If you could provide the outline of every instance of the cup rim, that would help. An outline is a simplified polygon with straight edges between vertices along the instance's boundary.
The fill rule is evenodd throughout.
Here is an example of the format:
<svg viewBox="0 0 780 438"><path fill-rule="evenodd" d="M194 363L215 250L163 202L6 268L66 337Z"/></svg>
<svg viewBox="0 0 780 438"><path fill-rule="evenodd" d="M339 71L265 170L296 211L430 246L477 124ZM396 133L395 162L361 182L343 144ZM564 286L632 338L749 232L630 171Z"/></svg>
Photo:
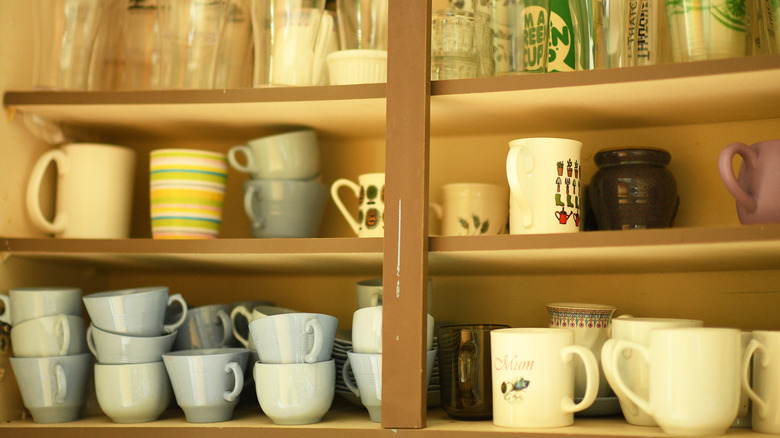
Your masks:
<svg viewBox="0 0 780 438"><path fill-rule="evenodd" d="M123 333L112 332L107 330L102 329L94 325L94 323L90 323L91 330L99 332L110 337L124 338L151 341L160 341L165 340L172 337L176 337L178 333L178 330L174 330L169 333L165 333L159 336L142 336Z"/></svg>
<svg viewBox="0 0 780 438"><path fill-rule="evenodd" d="M335 359L329 359L331 360L308 363L264 363L259 361L255 362L253 368L256 369L265 368L269 369L274 368L280 368L292 369L293 367L302 368L309 368L335 366Z"/></svg>
<svg viewBox="0 0 780 438"><path fill-rule="evenodd" d="M613 311L617 309L615 306L610 305L590 303L570 302L555 302L546 304L546 308L549 310L557 309L578 310L602 310L606 311L611 310Z"/></svg>
<svg viewBox="0 0 780 438"><path fill-rule="evenodd" d="M96 298L116 297L121 296L138 295L146 293L158 293L162 290L169 294L169 288L166 286L150 286L148 287L131 288L112 290L90 294L83 297L85 301L89 299Z"/></svg>
<svg viewBox="0 0 780 438"><path fill-rule="evenodd" d="M52 286L50 287L25 287L13 288L9 289L9 294L16 291L28 293L36 292L40 293L57 292L82 292L81 288L65 286L61 287Z"/></svg>
<svg viewBox="0 0 780 438"><path fill-rule="evenodd" d="M237 354L241 355L245 354L248 358L249 353L248 349L241 347L216 347L218 348L196 349L190 349L173 351L162 354L163 357L207 357L230 356Z"/></svg>

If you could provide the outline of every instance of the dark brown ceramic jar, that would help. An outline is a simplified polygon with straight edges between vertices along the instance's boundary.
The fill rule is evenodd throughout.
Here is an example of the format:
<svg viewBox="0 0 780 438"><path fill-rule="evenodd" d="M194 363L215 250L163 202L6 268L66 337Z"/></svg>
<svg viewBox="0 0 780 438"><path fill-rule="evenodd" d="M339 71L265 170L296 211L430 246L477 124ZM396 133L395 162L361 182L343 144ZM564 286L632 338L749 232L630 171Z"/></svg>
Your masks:
<svg viewBox="0 0 780 438"><path fill-rule="evenodd" d="M588 188L589 201L599 230L609 230L659 228L671 226L676 213L679 200L675 178L666 167L672 157L666 150L655 148L631 148L606 149L596 153L593 159L599 170L594 175Z"/></svg>

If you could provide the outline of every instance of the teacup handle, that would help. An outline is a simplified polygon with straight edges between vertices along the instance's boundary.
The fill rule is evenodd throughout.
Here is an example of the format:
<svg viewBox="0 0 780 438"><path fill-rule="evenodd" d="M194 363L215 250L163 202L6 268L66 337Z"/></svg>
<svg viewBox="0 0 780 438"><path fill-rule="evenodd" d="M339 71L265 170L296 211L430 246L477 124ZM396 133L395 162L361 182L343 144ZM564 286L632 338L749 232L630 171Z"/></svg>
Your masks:
<svg viewBox="0 0 780 438"><path fill-rule="evenodd" d="M11 325L10 316L10 301L8 295L0 294L0 300L3 304L3 311L0 315L0 322L2 322Z"/></svg>
<svg viewBox="0 0 780 438"><path fill-rule="evenodd" d="M358 388L354 384L353 386L352 380L349 373L351 366L349 358L347 358L342 369L342 378L344 382L347 387L356 397L360 398L360 393Z"/></svg>
<svg viewBox="0 0 780 438"><path fill-rule="evenodd" d="M522 226L529 229L533 223L533 213L527 196L525 192L521 187L518 180L518 171L520 167L520 161L522 158L523 166L522 168L524 173L530 173L534 168L535 163L533 157L524 146L516 146L511 148L508 154L506 165L506 172L511 196L518 204L520 208L522 216Z"/></svg>
<svg viewBox="0 0 780 438"><path fill-rule="evenodd" d="M168 307L174 302L179 302L182 308L181 316L179 320L171 324L164 325L163 328L166 333L171 333L178 329L185 321L186 319L188 308L186 302L180 294L174 294L168 297Z"/></svg>
<svg viewBox="0 0 780 438"><path fill-rule="evenodd" d="M321 81L325 66L325 59L327 55L326 51L333 36L334 21L330 14L326 12L324 12L320 23L319 30L315 44L313 59L312 85L318 85Z"/></svg>
<svg viewBox="0 0 780 438"><path fill-rule="evenodd" d="M226 346L233 337L233 329L232 322L229 315L225 311L221 309L217 311L216 317L220 320L223 330L223 335L219 345L222 347Z"/></svg>
<svg viewBox="0 0 780 438"><path fill-rule="evenodd" d="M564 412L572 413L581 411L591 406L596 399L598 393L599 381L599 368L595 357L591 350L579 345L570 345L565 347L561 351L561 359L566 362L571 361L573 355L579 356L584 364L586 379L586 385L585 392L581 401L575 404L571 397L564 398L563 407Z"/></svg>
<svg viewBox="0 0 780 438"><path fill-rule="evenodd" d="M238 145L232 147L227 154L227 158L229 163L235 170L246 173L254 173L256 168L255 160L251 148L245 145ZM242 164L238 161L237 156L240 152L244 157L247 164Z"/></svg>
<svg viewBox="0 0 780 438"><path fill-rule="evenodd" d="M321 351L323 346L324 336L322 327L320 323L315 317L306 322L305 327L306 334L313 334L314 338L311 351L306 354L304 358L305 362L310 363L317 362L317 358Z"/></svg>
<svg viewBox="0 0 780 438"><path fill-rule="evenodd" d="M34 165L28 184L26 198L26 204L28 213L33 224L46 233L50 233L55 234L64 231L67 224L67 214L57 211L53 221L49 222L44 216L40 206L40 200L39 193L44 174L50 162L55 162L58 176L66 175L69 171L70 163L67 156L62 150L56 149L45 152Z"/></svg>
<svg viewBox="0 0 780 438"><path fill-rule="evenodd" d="M262 201L261 193L254 185L249 185L244 195L244 208L245 212L252 223L253 227L260 227L264 226L265 221L265 217L257 217L253 207L255 196L256 194Z"/></svg>
<svg viewBox="0 0 780 438"><path fill-rule="evenodd" d="M58 363L53 366L53 372L55 377L56 391L54 397L55 403L62 403L65 401L67 393L67 380L65 371L61 364Z"/></svg>
<svg viewBox="0 0 780 438"><path fill-rule="evenodd" d="M604 353L602 353L602 365L605 370L605 375L616 394L622 394L640 409L649 415L653 416L648 400L642 398L627 386L618 370L618 360L625 350L634 350L640 354L646 363L649 363L649 348L636 343L619 339L610 339L605 342L602 351L606 350L609 355L604 362ZM611 370L612 379L610 379L606 373L607 368Z"/></svg>
<svg viewBox="0 0 780 438"><path fill-rule="evenodd" d="M230 317L232 324L233 331L233 335L245 348L249 349L249 343L248 339L244 338L239 332L236 328L236 318L240 315L245 317L247 321L247 325L251 320L251 315L247 309L243 306L236 306L231 312Z"/></svg>
<svg viewBox="0 0 780 438"><path fill-rule="evenodd" d="M748 212L754 212L757 208L757 203L755 199L741 187L734 175L732 164L734 155L740 154L743 157L746 170L752 170L756 168L758 164L758 157L755 151L743 143L732 143L721 151L718 162L719 172L725 186L740 205Z"/></svg>
<svg viewBox="0 0 780 438"><path fill-rule="evenodd" d="M770 365L770 360L769 353L765 346L755 339L752 339L744 351L742 362L742 373L741 375L742 387L750 399L752 399L757 409L758 418L766 418L768 408L766 402L757 395L751 387L749 379L751 358L755 352L759 350L763 353L761 362L757 365L765 368Z"/></svg>
<svg viewBox="0 0 780 438"><path fill-rule="evenodd" d="M331 195L334 202L356 235L359 235L359 229L360 227L358 223L347 210L340 198L337 191L342 187L345 186L352 190L356 198L360 196L360 186L357 184L347 179L342 178L335 181L331 186Z"/></svg>
<svg viewBox="0 0 780 438"><path fill-rule="evenodd" d="M234 386L231 391L227 391L223 394L223 398L228 402L232 402L236 400L241 393L244 385L244 381L243 372L241 368L237 362L231 362L226 364L224 369L225 373L232 373L234 377Z"/></svg>
<svg viewBox="0 0 780 438"><path fill-rule="evenodd" d="M90 324L86 332L86 340L88 348L95 358L98 358L98 353L95 345L94 342L93 335L94 337L93 330L93 326L94 325Z"/></svg>
<svg viewBox="0 0 780 438"><path fill-rule="evenodd" d="M55 333L57 330L61 330L62 336L62 341L61 346L57 355L62 356L67 355L68 350L70 345L70 328L68 319L66 314L62 314L57 315L57 320L55 328Z"/></svg>

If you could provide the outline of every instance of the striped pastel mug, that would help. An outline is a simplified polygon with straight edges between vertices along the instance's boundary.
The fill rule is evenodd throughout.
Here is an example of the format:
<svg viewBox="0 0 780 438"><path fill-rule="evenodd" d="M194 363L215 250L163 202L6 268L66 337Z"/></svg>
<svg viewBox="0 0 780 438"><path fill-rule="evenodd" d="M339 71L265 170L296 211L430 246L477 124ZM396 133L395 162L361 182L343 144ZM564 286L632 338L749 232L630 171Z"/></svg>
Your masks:
<svg viewBox="0 0 780 438"><path fill-rule="evenodd" d="M192 149L158 149L151 152L150 161L150 205L152 236L157 239L206 239L218 237L220 229L227 178L227 161L225 155L217 152Z"/></svg>

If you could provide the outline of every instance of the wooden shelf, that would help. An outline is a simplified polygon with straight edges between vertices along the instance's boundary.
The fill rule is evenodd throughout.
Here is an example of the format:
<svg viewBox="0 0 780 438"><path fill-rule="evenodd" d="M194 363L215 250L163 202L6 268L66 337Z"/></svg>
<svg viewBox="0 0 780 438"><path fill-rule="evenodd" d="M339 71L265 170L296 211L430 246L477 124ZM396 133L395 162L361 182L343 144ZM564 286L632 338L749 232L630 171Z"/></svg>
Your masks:
<svg viewBox="0 0 780 438"><path fill-rule="evenodd" d="M664 126L776 118L780 116L780 108L772 103L780 100L780 54L685 63L547 74L536 74L433 82L431 93L431 135L483 135L487 133L534 133Z"/></svg>
<svg viewBox="0 0 780 438"><path fill-rule="evenodd" d="M179 410L171 410L163 414L157 422L124 425L112 423L106 416L90 417L69 423L53 424L36 424L30 420L12 421L0 427L5 438L38 436L42 433L55 434L59 438L80 438L86 435L91 437L134 438L140 433L163 434L167 437L198 438L232 438L255 437L261 434L276 437L309 437L314 433L319 438L414 437L422 436L436 438L476 438L514 436L551 438L556 437L666 437L659 427L644 427L628 425L622 417L592 418L575 418L574 425L562 428L542 429L511 429L494 426L491 421L460 421L449 418L440 408L428 409L428 426L424 429L384 429L377 423L369 422L367 413L360 407L346 407L330 410L320 423L300 426L276 426L255 407L238 407L232 420L221 423L199 424L187 423ZM753 432L749 429L730 428L724 437L752 437L773 436Z"/></svg>
<svg viewBox="0 0 780 438"><path fill-rule="evenodd" d="M14 257L115 269L134 269L197 270L203 272L221 272L335 274L379 274L382 270L382 238L258 239L172 240L137 239L115 240L87 239L11 239L1 239L3 258Z"/></svg>
<svg viewBox="0 0 780 438"><path fill-rule="evenodd" d="M625 231L601 231L570 234L474 236L431 236L429 243L429 270L431 275L552 274L564 263L570 273L602 274L613 273L685 272L733 270L767 270L780 268L780 224L716 228L679 228ZM3 257L15 257L116 269L156 269L225 272L340 274L377 274L382 272L382 238L256 239L176 240L134 239L121 240L61 239L1 239Z"/></svg>
<svg viewBox="0 0 780 438"><path fill-rule="evenodd" d="M718 228L679 228L621 231L595 231L570 234L476 236L454 237L432 237L429 246L429 268L431 275L540 274L552 274L560 272L560 266L566 266L569 273L605 274L612 273L683 272L737 270L780 269L780 224Z"/></svg>
<svg viewBox="0 0 780 438"><path fill-rule="evenodd" d="M498 134L521 131L525 133L663 126L775 118L780 117L780 107L771 103L780 100L780 54L732 59L614 69L441 81L431 83L431 136ZM66 130L113 138L167 140L224 136L246 138L304 124L331 138L379 138L385 135L386 109L386 84L366 84L345 86L264 88L224 90L167 90L111 92L11 91L5 93L4 104L12 114L16 111L31 112L60 123Z"/></svg>

